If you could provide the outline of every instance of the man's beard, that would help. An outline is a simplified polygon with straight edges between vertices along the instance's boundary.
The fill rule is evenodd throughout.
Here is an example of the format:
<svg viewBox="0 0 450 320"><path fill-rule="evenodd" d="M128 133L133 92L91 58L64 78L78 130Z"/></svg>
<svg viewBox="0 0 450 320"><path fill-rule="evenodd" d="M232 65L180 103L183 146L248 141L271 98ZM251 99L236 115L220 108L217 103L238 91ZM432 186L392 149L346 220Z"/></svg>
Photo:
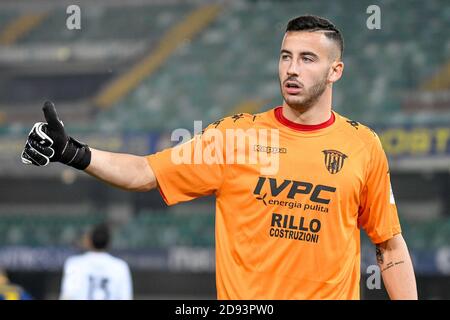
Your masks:
<svg viewBox="0 0 450 320"><path fill-rule="evenodd" d="M327 86L327 75L325 74L322 78L309 88L305 90L302 96L291 96L287 94L285 96L282 89L284 101L292 108L298 110L306 110L313 106L321 96L325 90Z"/></svg>

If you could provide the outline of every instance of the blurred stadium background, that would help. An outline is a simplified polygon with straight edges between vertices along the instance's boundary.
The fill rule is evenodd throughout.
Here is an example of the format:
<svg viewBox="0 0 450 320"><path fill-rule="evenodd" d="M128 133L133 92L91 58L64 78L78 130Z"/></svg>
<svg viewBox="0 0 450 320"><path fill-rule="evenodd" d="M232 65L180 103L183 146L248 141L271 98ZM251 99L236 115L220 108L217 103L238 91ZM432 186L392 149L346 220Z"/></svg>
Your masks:
<svg viewBox="0 0 450 320"><path fill-rule="evenodd" d="M447 0L277 1L242 0L230 1L173 0L81 1L7 1L0 2L0 267L7 269L12 280L22 285L37 299L55 299L58 295L64 258L78 251L77 240L94 223L107 219L114 227L113 253L127 260L132 268L136 299L187 298L215 299L214 256L214 198L207 198L167 208L156 191L144 194L119 191L60 164L38 169L20 164L20 153L29 130L34 122L43 120L41 109L44 100L53 99L70 134L97 148L145 155L169 146L171 130L182 127L193 131L193 120L202 120L204 126L222 117L242 112L258 113L281 103L277 74L279 48L287 21L297 15L310 13L328 17L343 31L346 46L344 78L335 87L334 106L337 111L376 130L381 138L390 161L392 182L405 237L411 252L418 281L419 297L425 299L450 299L450 36L450 6ZM363 299L385 299L385 290L368 290L365 284L367 266L375 263L374 248L363 234L361 291ZM66 7L76 3L81 9L81 30L68 30ZM381 8L381 30L368 30L366 8L374 3Z"/></svg>

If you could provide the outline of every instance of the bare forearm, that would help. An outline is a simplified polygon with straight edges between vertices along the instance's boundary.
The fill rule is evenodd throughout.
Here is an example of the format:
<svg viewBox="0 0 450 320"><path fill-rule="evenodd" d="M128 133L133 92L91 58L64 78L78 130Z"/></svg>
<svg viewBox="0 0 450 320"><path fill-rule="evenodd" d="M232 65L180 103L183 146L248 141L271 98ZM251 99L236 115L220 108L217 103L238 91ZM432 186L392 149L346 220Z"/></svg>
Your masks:
<svg viewBox="0 0 450 320"><path fill-rule="evenodd" d="M85 170L85 172L107 183L119 188L132 191L147 191L156 187L156 179L152 170L144 157L128 154L115 153L93 149L91 147L91 152L92 152L90 165Z"/></svg>
<svg viewBox="0 0 450 320"><path fill-rule="evenodd" d="M393 300L416 300L418 297L415 277L412 262L405 242L401 234L395 236L391 239L383 243L377 245L377 261L380 268L385 286L390 298Z"/></svg>

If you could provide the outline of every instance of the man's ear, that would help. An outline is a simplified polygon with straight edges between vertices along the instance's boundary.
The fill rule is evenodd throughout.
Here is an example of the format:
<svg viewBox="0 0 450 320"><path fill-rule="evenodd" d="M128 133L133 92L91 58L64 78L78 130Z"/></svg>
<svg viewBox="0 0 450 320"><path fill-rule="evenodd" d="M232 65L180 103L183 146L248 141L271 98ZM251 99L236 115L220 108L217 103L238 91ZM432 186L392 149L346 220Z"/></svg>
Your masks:
<svg viewBox="0 0 450 320"><path fill-rule="evenodd" d="M329 82L333 83L339 80L341 77L343 73L344 65L343 61L339 60L335 60L332 64L330 70L328 80Z"/></svg>

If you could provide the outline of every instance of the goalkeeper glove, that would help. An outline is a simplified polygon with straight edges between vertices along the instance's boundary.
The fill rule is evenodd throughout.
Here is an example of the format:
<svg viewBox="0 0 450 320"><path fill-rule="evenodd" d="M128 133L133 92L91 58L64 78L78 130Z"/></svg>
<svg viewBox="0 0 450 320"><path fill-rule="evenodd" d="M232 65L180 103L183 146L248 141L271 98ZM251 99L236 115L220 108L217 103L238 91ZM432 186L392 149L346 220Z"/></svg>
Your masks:
<svg viewBox="0 0 450 320"><path fill-rule="evenodd" d="M44 102L43 112L47 123L41 122L35 123L30 132L23 151L21 155L21 159L24 164L32 164L38 166L45 166L50 162L60 162L78 169L83 170L90 164L91 156L91 152L88 146L67 135L65 131L63 123L58 118L54 104L50 101Z"/></svg>

